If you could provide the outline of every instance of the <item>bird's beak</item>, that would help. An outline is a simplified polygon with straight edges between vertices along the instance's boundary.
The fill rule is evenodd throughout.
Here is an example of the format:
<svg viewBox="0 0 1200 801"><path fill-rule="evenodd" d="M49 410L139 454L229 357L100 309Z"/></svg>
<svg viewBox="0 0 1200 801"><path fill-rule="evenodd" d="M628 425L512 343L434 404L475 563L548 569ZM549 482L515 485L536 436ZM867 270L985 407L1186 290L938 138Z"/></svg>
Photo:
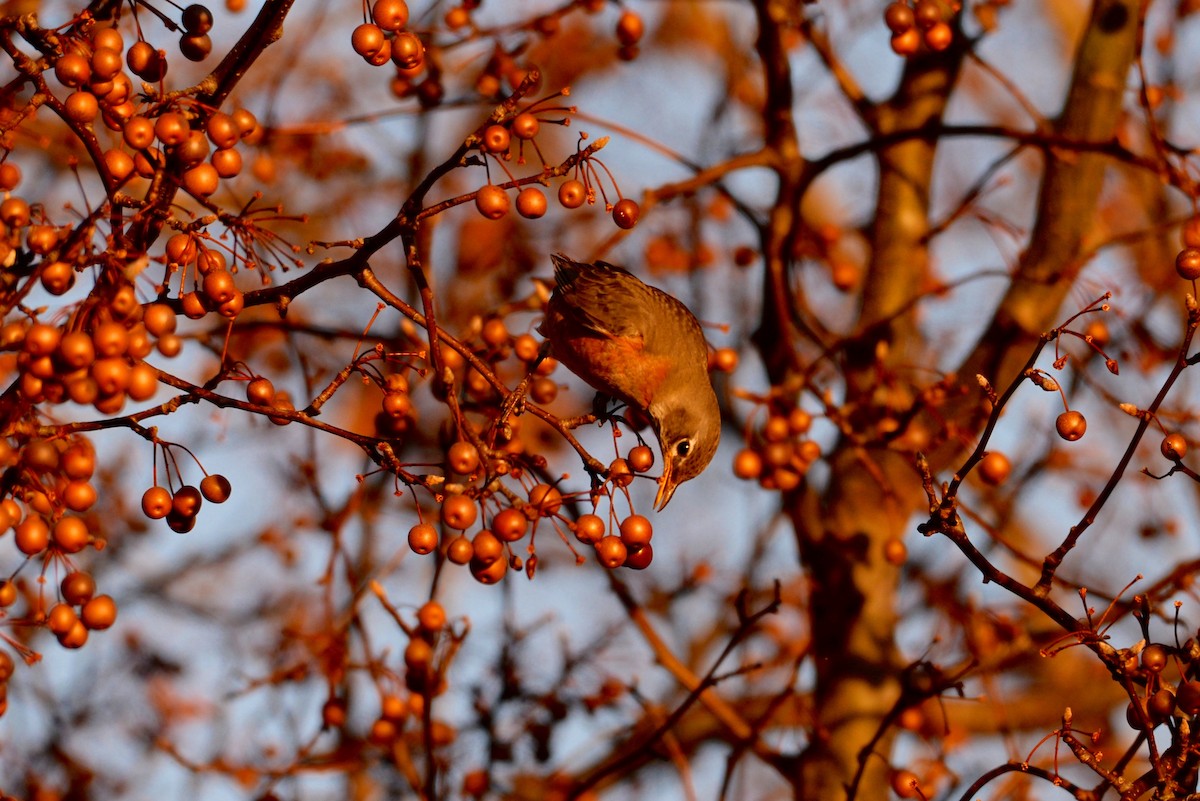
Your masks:
<svg viewBox="0 0 1200 801"><path fill-rule="evenodd" d="M664 459L664 464L663 473L659 481L659 485L654 505L655 511L662 511L671 499L677 487L672 475L673 470L672 463L669 459Z"/></svg>

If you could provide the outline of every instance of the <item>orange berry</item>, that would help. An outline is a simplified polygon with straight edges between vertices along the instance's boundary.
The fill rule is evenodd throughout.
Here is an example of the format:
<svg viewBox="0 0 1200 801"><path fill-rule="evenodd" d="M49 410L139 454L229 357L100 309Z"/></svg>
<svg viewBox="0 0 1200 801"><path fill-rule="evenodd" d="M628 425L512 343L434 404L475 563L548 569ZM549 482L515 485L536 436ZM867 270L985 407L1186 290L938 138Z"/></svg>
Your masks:
<svg viewBox="0 0 1200 801"><path fill-rule="evenodd" d="M600 517L594 514L583 514L574 522L574 531L577 539L584 544L596 544L605 536L606 526L605 521Z"/></svg>
<svg viewBox="0 0 1200 801"><path fill-rule="evenodd" d="M418 623L425 632L435 633L439 631L446 625L447 619L446 613L442 605L435 601L429 601L422 605L418 611L417 616Z"/></svg>
<svg viewBox="0 0 1200 801"><path fill-rule="evenodd" d="M223 503L228 500L231 494L231 482L224 476L220 474L212 474L205 477L200 484L200 489L201 493L206 500L218 504Z"/></svg>
<svg viewBox="0 0 1200 801"><path fill-rule="evenodd" d="M498 220L507 214L511 205L510 200L506 192L495 185L487 184L479 189L475 198L475 205L480 214L490 220Z"/></svg>
<svg viewBox="0 0 1200 801"><path fill-rule="evenodd" d="M471 526L477 518L477 507L474 501L465 495L455 494L446 497L442 505L442 521L451 528L459 530L464 530Z"/></svg>
<svg viewBox="0 0 1200 801"><path fill-rule="evenodd" d="M82 622L89 630L101 630L109 628L116 620L118 608L114 600L108 595L102 594L94 597L84 604L81 613Z"/></svg>
<svg viewBox="0 0 1200 801"><path fill-rule="evenodd" d="M433 552L436 548L438 543L438 537L436 529L432 525L425 523L421 523L412 527L408 534L408 543L411 550L420 555L426 555Z"/></svg>
<svg viewBox="0 0 1200 801"><path fill-rule="evenodd" d="M548 206L546 198L542 191L535 187L525 187L519 192L516 203L517 210L520 215L528 219L536 219L542 217L546 213Z"/></svg>
<svg viewBox="0 0 1200 801"><path fill-rule="evenodd" d="M447 455L447 464L453 472L465 475L473 473L480 466L480 457L476 446L469 442L459 441L450 446Z"/></svg>
<svg viewBox="0 0 1200 801"><path fill-rule="evenodd" d="M460 534L452 539L446 546L446 556L448 560L455 564L465 564L471 561L473 554L473 548L470 540Z"/></svg>
<svg viewBox="0 0 1200 801"><path fill-rule="evenodd" d="M620 537L612 535L606 535L597 542L595 547L598 560L607 568L614 569L624 564L628 555L628 549Z"/></svg>
<svg viewBox="0 0 1200 801"><path fill-rule="evenodd" d="M1001 484L1007 479L1011 472L1011 463L1006 455L998 451L987 452L979 464L980 476L985 483L994 486Z"/></svg>
<svg viewBox="0 0 1200 801"><path fill-rule="evenodd" d="M511 507L502 510L493 517L492 524L492 530L499 539L505 542L514 542L520 540L525 534L528 529L528 519L522 511Z"/></svg>
<svg viewBox="0 0 1200 801"><path fill-rule="evenodd" d="M511 125L511 129L513 134L522 139L529 140L535 138L539 132L540 128L540 122L536 116L528 112L523 112L514 119Z"/></svg>
<svg viewBox="0 0 1200 801"><path fill-rule="evenodd" d="M562 493L554 487L542 483L533 487L529 493L529 502L538 512L542 516L550 516L556 514L562 507Z"/></svg>
<svg viewBox="0 0 1200 801"><path fill-rule="evenodd" d="M633 514L620 523L620 539L628 548L635 549L649 544L653 533L652 525L648 519L641 515Z"/></svg>
<svg viewBox="0 0 1200 801"><path fill-rule="evenodd" d="M1056 429L1060 437L1068 441L1078 441L1086 431L1086 419L1079 411L1071 410L1060 414L1056 420Z"/></svg>
<svg viewBox="0 0 1200 801"><path fill-rule="evenodd" d="M498 559L503 558L505 553L503 544L492 532L485 529L476 534L472 540L473 560L486 564L490 564Z"/></svg>

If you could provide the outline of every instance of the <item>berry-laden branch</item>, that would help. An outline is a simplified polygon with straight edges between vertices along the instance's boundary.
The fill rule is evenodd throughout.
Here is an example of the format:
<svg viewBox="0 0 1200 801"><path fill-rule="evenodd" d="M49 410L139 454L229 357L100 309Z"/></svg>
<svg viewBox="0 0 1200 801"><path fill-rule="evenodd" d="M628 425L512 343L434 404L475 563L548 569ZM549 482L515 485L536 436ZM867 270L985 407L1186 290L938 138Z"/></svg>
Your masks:
<svg viewBox="0 0 1200 801"><path fill-rule="evenodd" d="M1073 526L1060 545L1045 558L1039 579L1034 590L1041 595L1048 594L1055 573L1067 555L1077 544L1084 533L1093 523L1119 483L1145 433L1154 419L1155 414L1167 397L1180 375L1191 363L1188 355L1200 321L1200 308L1189 293L1186 304L1186 325L1184 335L1171 369L1151 404L1140 416L1139 423L1124 452L1103 488L1077 524Z"/></svg>

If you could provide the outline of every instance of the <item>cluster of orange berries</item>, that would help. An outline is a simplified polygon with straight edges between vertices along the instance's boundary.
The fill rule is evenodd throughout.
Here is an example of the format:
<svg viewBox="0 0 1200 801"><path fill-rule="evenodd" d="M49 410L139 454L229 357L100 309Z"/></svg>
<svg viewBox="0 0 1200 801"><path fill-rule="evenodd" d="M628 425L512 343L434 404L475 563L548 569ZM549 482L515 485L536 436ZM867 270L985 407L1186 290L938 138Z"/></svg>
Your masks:
<svg viewBox="0 0 1200 801"><path fill-rule="evenodd" d="M795 489L809 469L822 455L821 446L805 436L811 427L812 416L798 406L787 410L771 411L757 431L748 436L747 445L735 455L733 469L734 475L745 480L757 480L764 489L787 491Z"/></svg>
<svg viewBox="0 0 1200 801"><path fill-rule="evenodd" d="M1200 277L1200 214L1187 219L1182 227L1181 236L1183 247L1176 257L1175 265L1178 275L1185 280L1194 281Z"/></svg>
<svg viewBox="0 0 1200 801"><path fill-rule="evenodd" d="M175 356L183 345L175 333L175 312L163 304L140 305L131 286L127 284L118 288L105 300L84 304L60 327L43 322L13 321L0 327L0 351L15 352L21 396L32 403L61 403L69 400L79 404L91 405L104 414L117 414L128 400L145 401L157 392L157 371L144 361L156 346L161 355Z"/></svg>
<svg viewBox="0 0 1200 801"><path fill-rule="evenodd" d="M139 39L126 52L123 37L116 28L96 26L89 35L67 39L62 53L52 61L55 78L70 92L62 102L62 113L69 122L90 126L99 115L107 129L120 134L120 140L103 152L103 166L112 182L119 185L134 175L148 179L167 166L180 175L181 187L200 199L216 193L221 179L236 177L242 170L242 158L235 146L240 142L256 143L264 134L253 114L243 109L227 114L186 102L140 108L132 81L124 71L126 65L135 76L152 84L162 80L167 70L166 53ZM192 5L182 11L185 33L180 47L188 58L204 58L212 48L208 35L213 15L204 6Z"/></svg>
<svg viewBox="0 0 1200 801"><path fill-rule="evenodd" d="M532 111L526 110L508 121L490 125L484 131L478 144L482 154L501 160L509 160L514 140L523 148L524 142L535 140L541 129L541 121ZM557 198L562 208L573 209L596 202L596 192L586 166L582 169L577 165L576 176L563 181L558 187ZM488 219L497 220L507 215L512 205L508 193L500 187L490 183L478 189L475 198L476 211ZM548 209L548 203L544 193L536 186L524 186L517 195L516 206L518 213L525 218L534 219L542 217ZM640 219L640 208L634 199L619 197L615 203L606 204L615 224L622 229L632 229Z"/></svg>
<svg viewBox="0 0 1200 801"><path fill-rule="evenodd" d="M166 487L156 484L145 491L141 500L142 511L149 519L165 519L169 527L177 533L187 533L193 529L204 500L217 504L224 503L231 495L231 482L223 475L214 473L205 476L198 488L192 485L184 484L172 491Z"/></svg>
<svg viewBox="0 0 1200 801"><path fill-rule="evenodd" d="M1133 685L1145 687L1143 693L1132 698L1126 709L1126 719L1131 728L1141 731L1156 727L1173 717L1190 717L1200 714L1200 680L1186 679L1187 672L1186 665L1196 656L1195 642L1189 640L1182 648L1176 648L1158 643L1147 644L1138 654L1129 649L1118 654L1122 659L1121 668L1124 674L1130 678ZM1164 676L1172 662L1177 665L1184 680L1176 684Z"/></svg>
<svg viewBox="0 0 1200 801"><path fill-rule="evenodd" d="M416 83L425 66L425 46L420 37L405 29L409 20L409 9L406 0L376 0L371 8L371 21L358 25L351 34L351 45L356 53L372 66L382 66L390 62L396 67L396 76L393 82L393 91L401 98L415 90L423 105L431 106L440 103L444 92L439 81L432 78Z"/></svg>
<svg viewBox="0 0 1200 801"><path fill-rule="evenodd" d="M0 535L12 531L14 547L28 560L41 559L46 565L56 561L69 568L59 587L60 600L47 610L42 596L24 592L13 577L0 581L0 610L12 607L24 596L30 612L25 617L49 629L64 648L79 648L87 642L89 632L108 628L115 621L117 606L110 596L96 593L96 583L90 574L71 567L71 558L89 546L102 549L104 542L93 534L84 515L97 501L97 492L91 481L97 463L91 442L80 434L51 439L28 438L14 442L0 439L0 462L12 487L10 495L0 502ZM13 661L7 653L0 651L0 686L5 686L12 673ZM5 692L0 689L0 714L4 707Z"/></svg>
<svg viewBox="0 0 1200 801"><path fill-rule="evenodd" d="M523 539L542 518L570 530L581 544L592 546L598 561L608 568L627 567L642 569L649 565L653 557L651 542L653 531L651 522L642 515L632 514L622 520L613 533L609 531L609 524L599 515L588 513L570 521L563 513L564 498L560 490L548 484L536 484L528 490L526 502L502 507L492 515L490 526L469 537L466 533L479 519L479 503L466 493L447 494L442 501L440 519L445 534L441 535L432 523L422 522L412 527L408 535L409 548L416 554L426 555L441 547L450 563L468 566L473 576L481 583L494 584L501 580L509 569L520 570L523 562L512 550L513 545ZM623 489L631 484L635 473L645 472L653 466L653 454L648 446L639 445L631 449L627 458L616 458L609 467L607 482L615 489ZM476 476L482 463L478 448L469 442L459 441L450 446L447 455L447 472L470 477ZM513 475L518 471L505 465L504 472Z"/></svg>
<svg viewBox="0 0 1200 801"><path fill-rule="evenodd" d="M220 250L207 247L200 238L191 233L178 233L171 236L166 243L165 256L169 272L182 272L180 305L182 312L190 319L201 319L213 310L230 319L236 318L244 308L244 293L237 287L234 275L225 256ZM184 293L189 275L192 279L192 289Z"/></svg>
<svg viewBox="0 0 1200 801"><path fill-rule="evenodd" d="M905 0L898 0L885 7L884 20L891 33L891 47L896 54L908 57L919 52L923 43L929 50L939 52L947 49L953 41L954 34L945 17L943 3L939 0L917 0L913 6Z"/></svg>
<svg viewBox="0 0 1200 801"><path fill-rule="evenodd" d="M423 722L425 698L442 695L447 687L446 672L462 637L449 628L445 609L434 600L421 605L416 616L416 626L402 624L410 639L404 651L404 684L410 694L405 695L390 689L381 689L380 710L369 731L368 738L374 744L385 747L404 735L407 721ZM332 694L322 706L322 723L329 728L343 728L348 721L346 699ZM455 728L441 721L433 720L430 732L434 747L440 747L452 743L456 736Z"/></svg>

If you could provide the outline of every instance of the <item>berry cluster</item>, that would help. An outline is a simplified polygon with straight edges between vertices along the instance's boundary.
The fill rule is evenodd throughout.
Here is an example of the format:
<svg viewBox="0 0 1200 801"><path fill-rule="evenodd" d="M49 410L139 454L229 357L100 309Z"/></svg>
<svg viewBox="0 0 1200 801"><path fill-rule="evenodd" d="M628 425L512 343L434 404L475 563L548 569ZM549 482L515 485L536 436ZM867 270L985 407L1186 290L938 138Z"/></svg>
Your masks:
<svg viewBox="0 0 1200 801"><path fill-rule="evenodd" d="M443 26L415 32L408 30L410 14L406 0L378 0L370 7L370 20L360 24L351 33L351 46L358 55L373 66L395 65L392 92L401 99L415 95L424 107L440 105L446 92L438 69L439 52L477 34L471 16L478 2L466 2L449 8L442 17ZM477 134L477 147L486 164L495 163L506 173L512 185L522 185L514 202L519 215L531 220L544 216L549 206L544 192L532 183L548 184L553 168L542 159L542 175L519 181L504 164L515 156L517 164L525 164L524 152L527 144L541 155L536 140L545 123L568 125L572 108L548 106L546 102L561 96L565 91L495 119ZM559 185L557 196L562 207L572 209L596 202L598 186L615 224L626 230L638 223L640 208L634 200L620 197L609 203L595 165L600 162L588 153L576 159L573 176ZM492 99L498 95L505 80L514 88L538 79L539 73L533 67L522 67L514 55L498 45L474 82L477 93L483 98ZM505 188L489 182L472 195L477 211L487 219L496 220L508 215L514 204ZM644 32L644 23L634 11L623 11L617 23L617 37L621 45L621 58L636 58L637 44ZM560 14L553 14L538 19L534 26L544 37L555 34ZM439 41L440 34L450 34L449 41ZM547 113L568 116L548 118Z"/></svg>
<svg viewBox="0 0 1200 801"><path fill-rule="evenodd" d="M931 51L939 52L947 49L953 42L954 32L947 20L946 13L948 4L938 0L917 0L913 6L906 0L897 0L887 6L884 13L884 20L891 33L891 47L896 54L903 56L912 56L920 51L922 44ZM959 4L954 2L955 14Z"/></svg>
<svg viewBox="0 0 1200 801"><path fill-rule="evenodd" d="M812 416L806 411L798 407L770 409L760 427L747 435L747 445L735 457L732 470L736 476L745 480L757 480L763 488L787 492L797 488L809 468L822 456L821 445L806 436L811 428Z"/></svg>
<svg viewBox="0 0 1200 801"><path fill-rule="evenodd" d="M541 218L546 212L548 205L545 195L538 187L530 185L531 180L546 184L553 169L542 157L542 174L531 179L517 180L505 163L513 160L515 143L517 165L525 164L524 147L528 142L541 158L541 151L536 141L545 120L560 125L567 125L574 108L545 105L563 94L559 93L534 103L505 119L487 126L478 137L478 148L486 163L496 163L513 184L525 184L517 195L516 206L518 213L529 219ZM597 203L597 189L618 228L629 230L637 224L641 211L635 200L622 197L614 179L593 152L604 144L603 139L587 151L576 150L571 177L558 184L557 196L560 205L567 210ZM497 220L507 215L512 205L507 192L502 188L489 182L475 193L476 210L487 219ZM601 178L600 170L604 170L618 196L616 202L609 202ZM569 115L564 118L548 120L538 115L555 112ZM586 138L586 134L580 134L580 144Z"/></svg>
<svg viewBox="0 0 1200 801"><path fill-rule="evenodd" d="M27 563L40 562L39 576L62 572L57 602L45 598L45 585L39 580L34 588L16 577L19 570L0 582L0 607L7 617L15 617L14 607L23 600L22 624L47 628L65 649L83 647L90 632L106 629L114 623L118 607L110 596L96 593L96 583L92 576L76 567L73 560L90 545L98 550L105 546L85 516L98 499L92 480L97 460L90 441L79 434L53 439L18 437L0 442L0 463L4 468L2 479L7 495L0 504L0 532L13 531L13 544ZM0 649L0 688L6 689L14 664L10 654ZM18 640L0 634L29 663L40 657ZM0 714L4 710L6 693L0 690Z"/></svg>

